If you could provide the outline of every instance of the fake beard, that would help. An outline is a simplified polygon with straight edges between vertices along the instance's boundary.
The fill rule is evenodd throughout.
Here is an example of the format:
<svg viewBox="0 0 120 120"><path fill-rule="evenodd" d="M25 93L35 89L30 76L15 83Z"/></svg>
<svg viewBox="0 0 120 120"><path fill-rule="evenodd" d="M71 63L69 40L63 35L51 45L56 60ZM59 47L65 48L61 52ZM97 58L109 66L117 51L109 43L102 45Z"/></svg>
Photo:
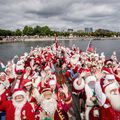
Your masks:
<svg viewBox="0 0 120 120"><path fill-rule="evenodd" d="M108 94L107 96L111 104L113 109L117 111L120 111L120 94L114 95Z"/></svg>
<svg viewBox="0 0 120 120"><path fill-rule="evenodd" d="M23 107L27 101L27 98L23 98L25 99L21 102L20 103L15 101L14 98L12 101L15 108L15 120L21 120L21 116L20 118L21 114L21 111Z"/></svg>
<svg viewBox="0 0 120 120"><path fill-rule="evenodd" d="M42 98L41 106L46 113L51 116L52 115L54 114L57 108L57 103L56 99L52 96L51 98L47 100L47 99Z"/></svg>

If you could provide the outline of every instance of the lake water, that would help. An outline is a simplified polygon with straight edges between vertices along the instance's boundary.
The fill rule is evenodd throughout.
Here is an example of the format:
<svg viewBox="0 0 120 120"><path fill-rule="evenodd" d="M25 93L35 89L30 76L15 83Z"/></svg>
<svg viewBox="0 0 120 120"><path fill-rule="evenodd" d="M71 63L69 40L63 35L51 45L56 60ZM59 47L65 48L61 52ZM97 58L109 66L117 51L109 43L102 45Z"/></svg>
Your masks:
<svg viewBox="0 0 120 120"><path fill-rule="evenodd" d="M9 43L4 43L0 44L0 58L5 64L8 60L12 59L15 55L21 55L25 52L29 52L29 51L31 47L31 46L36 47L37 45L41 47L42 47L46 46L51 45L55 42L53 41L37 41L33 42L25 42ZM93 41L92 42L92 43L94 47L95 48L96 48L97 53L105 52L105 54L108 58L112 53L114 51L116 51L117 55L117 56L120 60L120 40L95 40ZM61 42L63 46L71 47L74 43L77 47L79 47L84 51L85 51L89 42L89 41L73 40L67 40L63 41L58 41L59 45Z"/></svg>

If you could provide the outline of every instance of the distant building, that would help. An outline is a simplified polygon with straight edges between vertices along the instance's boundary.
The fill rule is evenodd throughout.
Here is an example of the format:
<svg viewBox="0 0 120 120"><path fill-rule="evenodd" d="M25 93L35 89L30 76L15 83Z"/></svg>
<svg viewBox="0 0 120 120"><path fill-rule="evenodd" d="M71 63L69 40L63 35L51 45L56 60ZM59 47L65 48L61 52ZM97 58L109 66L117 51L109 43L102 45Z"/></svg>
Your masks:
<svg viewBox="0 0 120 120"><path fill-rule="evenodd" d="M85 28L85 32L88 33L93 32L93 28L91 27L89 28Z"/></svg>
<svg viewBox="0 0 120 120"><path fill-rule="evenodd" d="M86 31L83 30L77 30L77 32L82 33Z"/></svg>
<svg viewBox="0 0 120 120"><path fill-rule="evenodd" d="M69 29L66 31L70 32L73 32L73 29Z"/></svg>

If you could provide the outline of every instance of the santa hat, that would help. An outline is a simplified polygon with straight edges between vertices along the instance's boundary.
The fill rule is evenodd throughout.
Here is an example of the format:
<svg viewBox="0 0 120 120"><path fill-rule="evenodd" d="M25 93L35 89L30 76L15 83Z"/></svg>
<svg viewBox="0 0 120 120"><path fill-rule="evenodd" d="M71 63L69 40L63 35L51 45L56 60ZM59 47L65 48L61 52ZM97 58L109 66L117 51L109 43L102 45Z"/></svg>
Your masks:
<svg viewBox="0 0 120 120"><path fill-rule="evenodd" d="M52 89L49 87L44 87L43 89L42 87L41 94L48 93L52 93Z"/></svg>
<svg viewBox="0 0 120 120"><path fill-rule="evenodd" d="M49 81L49 85L56 85L56 80L53 79Z"/></svg>
<svg viewBox="0 0 120 120"><path fill-rule="evenodd" d="M107 80L114 80L115 78L116 77L112 74L107 74L106 77Z"/></svg>
<svg viewBox="0 0 120 120"><path fill-rule="evenodd" d="M88 76L85 80L86 84L88 84L88 83L93 81L96 82L96 77L94 76Z"/></svg>
<svg viewBox="0 0 120 120"><path fill-rule="evenodd" d="M81 84L79 86L78 81L79 78L76 78L73 83L73 87L77 90L82 90L84 88L85 84L83 79L81 79Z"/></svg>
<svg viewBox="0 0 120 120"><path fill-rule="evenodd" d="M0 72L0 76L5 75L6 75L5 72Z"/></svg>
<svg viewBox="0 0 120 120"><path fill-rule="evenodd" d="M113 60L112 59L108 59L106 60L105 60L104 64L106 65L113 62Z"/></svg>
<svg viewBox="0 0 120 120"><path fill-rule="evenodd" d="M104 67L102 70L103 74L104 73L110 74L111 72L109 68Z"/></svg>
<svg viewBox="0 0 120 120"><path fill-rule="evenodd" d="M25 97L26 97L26 92L25 94L24 90L20 89L15 89L12 95L12 96L14 100L16 96L21 95Z"/></svg>
<svg viewBox="0 0 120 120"><path fill-rule="evenodd" d="M24 79L26 80L23 80L22 86L24 87L32 84L32 81L28 79Z"/></svg>
<svg viewBox="0 0 120 120"><path fill-rule="evenodd" d="M46 70L50 70L50 68L51 67L47 66L43 69L46 71Z"/></svg>
<svg viewBox="0 0 120 120"><path fill-rule="evenodd" d="M106 93L110 93L111 90L115 89L119 89L118 85L114 82L115 83L110 83L105 86L104 89L105 94Z"/></svg>

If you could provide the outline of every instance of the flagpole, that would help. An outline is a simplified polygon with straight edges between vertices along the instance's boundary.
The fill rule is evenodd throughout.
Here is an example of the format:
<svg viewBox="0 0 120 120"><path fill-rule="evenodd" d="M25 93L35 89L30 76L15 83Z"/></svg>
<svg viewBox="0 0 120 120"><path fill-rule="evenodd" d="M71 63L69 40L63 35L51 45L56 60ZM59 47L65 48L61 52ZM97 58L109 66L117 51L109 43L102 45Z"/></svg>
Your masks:
<svg viewBox="0 0 120 120"><path fill-rule="evenodd" d="M91 38L87 46L86 51L87 53L87 50L92 40Z"/></svg>
<svg viewBox="0 0 120 120"><path fill-rule="evenodd" d="M56 37L56 33L55 36L55 42L54 40L55 44L56 50L58 50L58 42Z"/></svg>

